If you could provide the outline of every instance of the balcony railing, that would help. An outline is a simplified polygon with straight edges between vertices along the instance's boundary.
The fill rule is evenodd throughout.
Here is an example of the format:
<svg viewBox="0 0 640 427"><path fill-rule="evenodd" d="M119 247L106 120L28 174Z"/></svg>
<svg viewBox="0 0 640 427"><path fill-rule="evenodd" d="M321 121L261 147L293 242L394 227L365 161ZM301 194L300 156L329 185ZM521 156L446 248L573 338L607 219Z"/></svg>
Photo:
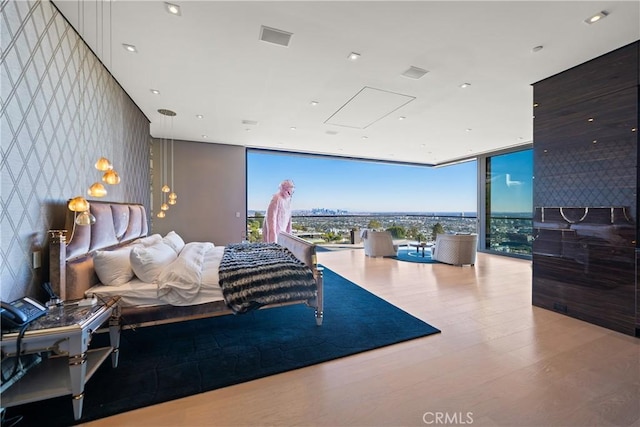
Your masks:
<svg viewBox="0 0 640 427"><path fill-rule="evenodd" d="M435 238L434 231L445 233L478 233L478 220L477 216L406 214L384 214L346 215L293 215L292 224L295 234L319 244L325 243L342 244L355 244L360 242L359 230L366 228L377 228L389 230L395 238L432 242ZM489 229L485 238L486 244L485 250L514 255L530 256L532 244L532 218L497 216L491 216L489 220ZM247 221L247 233L249 241L260 241L263 216L250 216Z"/></svg>

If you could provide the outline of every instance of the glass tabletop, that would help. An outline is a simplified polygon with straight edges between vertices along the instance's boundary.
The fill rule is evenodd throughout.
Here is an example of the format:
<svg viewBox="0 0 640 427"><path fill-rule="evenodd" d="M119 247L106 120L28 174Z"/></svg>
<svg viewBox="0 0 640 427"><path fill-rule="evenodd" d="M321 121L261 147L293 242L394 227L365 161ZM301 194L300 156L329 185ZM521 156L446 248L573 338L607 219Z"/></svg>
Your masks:
<svg viewBox="0 0 640 427"><path fill-rule="evenodd" d="M78 304L78 301L70 301L63 304L49 306L47 313L43 316L36 319L30 323L25 332L56 328L67 327L75 325L81 325L89 320L95 315L97 315L114 304L120 298L114 298L105 302L99 302L94 305L88 305L82 306ZM3 335L11 335L18 332L16 328L15 330L3 330Z"/></svg>
<svg viewBox="0 0 640 427"><path fill-rule="evenodd" d="M98 304L91 306L79 306L76 301L75 303L66 303L62 306L58 306L50 307L47 314L33 321L27 329L27 331L69 326L81 323L87 320L95 313L103 309L104 304Z"/></svg>

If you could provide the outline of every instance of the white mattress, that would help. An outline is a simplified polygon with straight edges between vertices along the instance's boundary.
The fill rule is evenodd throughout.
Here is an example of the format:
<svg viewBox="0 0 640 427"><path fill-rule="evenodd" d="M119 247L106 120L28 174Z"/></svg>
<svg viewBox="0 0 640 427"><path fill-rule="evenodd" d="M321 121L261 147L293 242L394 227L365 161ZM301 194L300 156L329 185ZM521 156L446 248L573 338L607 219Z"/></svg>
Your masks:
<svg viewBox="0 0 640 427"><path fill-rule="evenodd" d="M103 299L114 296L121 296L119 303L121 307L136 306L148 306L167 305L168 302L158 299L158 285L153 283L146 283L135 277L132 280L120 286L107 286L99 284L88 289L84 295L95 295ZM218 273L218 269L222 256L224 250L224 246L217 246L206 253L205 258L206 267L202 273L202 284L196 297L190 301L189 305L194 305L223 300L222 290L219 285Z"/></svg>
<svg viewBox="0 0 640 427"><path fill-rule="evenodd" d="M85 292L85 295L95 295L102 299L114 296L121 296L119 303L121 307L136 306L147 306L166 305L167 303L157 298L157 285L152 283L145 283L134 277L132 281L120 286L112 286L96 285ZM202 288L197 297L192 304L194 305L223 300L221 288L217 286L218 287Z"/></svg>

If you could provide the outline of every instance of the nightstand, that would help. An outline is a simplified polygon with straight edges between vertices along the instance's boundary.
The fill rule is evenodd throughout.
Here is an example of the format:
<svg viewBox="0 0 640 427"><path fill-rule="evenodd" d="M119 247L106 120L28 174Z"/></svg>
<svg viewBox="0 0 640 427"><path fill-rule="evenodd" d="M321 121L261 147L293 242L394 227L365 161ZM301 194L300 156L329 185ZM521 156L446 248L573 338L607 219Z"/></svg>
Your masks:
<svg viewBox="0 0 640 427"><path fill-rule="evenodd" d="M120 297L113 297L107 301L88 306L79 306L77 302L68 302L62 307L52 309L44 316L31 323L24 334L21 345L21 354L47 353L49 357L44 357L41 363L28 370L25 375L1 394L1 407L10 407L60 396L71 394L75 420L81 419L85 384L101 364L111 355L113 368L118 366L118 350L120 337L118 301ZM110 346L89 350L92 334L109 319ZM16 356L18 331L10 331L2 334L0 344L3 356Z"/></svg>

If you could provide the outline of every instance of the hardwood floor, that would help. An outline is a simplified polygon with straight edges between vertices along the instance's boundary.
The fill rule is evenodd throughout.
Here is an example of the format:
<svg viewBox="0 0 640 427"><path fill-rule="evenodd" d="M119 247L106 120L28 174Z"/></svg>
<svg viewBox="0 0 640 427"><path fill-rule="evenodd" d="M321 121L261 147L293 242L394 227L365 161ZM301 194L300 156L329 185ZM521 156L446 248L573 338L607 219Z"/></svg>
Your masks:
<svg viewBox="0 0 640 427"><path fill-rule="evenodd" d="M518 426L640 426L640 340L546 310L531 306L531 265L530 261L480 254L475 267L456 267L440 264L415 264L384 258L365 258L361 249L318 253L320 263L419 318L440 329L442 333L230 387L133 411L87 424L91 426L252 426L261 425L296 426L409 426L432 425Z"/></svg>

